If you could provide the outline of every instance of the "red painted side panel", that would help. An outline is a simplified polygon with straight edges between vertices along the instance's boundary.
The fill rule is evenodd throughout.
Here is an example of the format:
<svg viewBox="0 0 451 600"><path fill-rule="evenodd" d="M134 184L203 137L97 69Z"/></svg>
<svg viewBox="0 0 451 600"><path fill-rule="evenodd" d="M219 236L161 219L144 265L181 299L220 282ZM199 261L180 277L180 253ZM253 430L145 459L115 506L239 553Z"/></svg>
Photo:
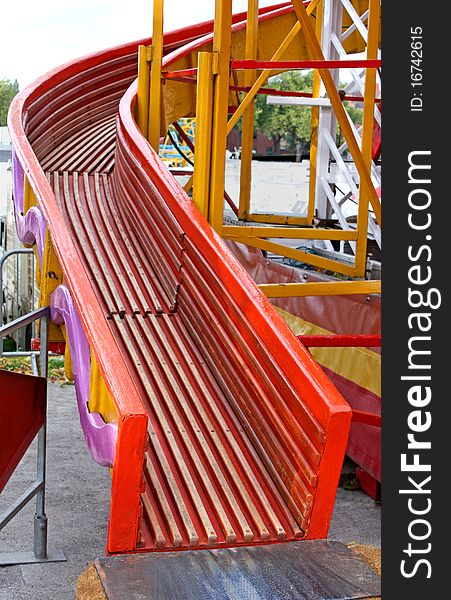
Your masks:
<svg viewBox="0 0 451 600"><path fill-rule="evenodd" d="M375 119L374 121L373 132L372 156L375 162L379 160L381 153L381 145L382 139L381 128ZM379 105L379 110L382 111L382 102Z"/></svg>
<svg viewBox="0 0 451 600"><path fill-rule="evenodd" d="M42 378L0 370L0 492L2 491L27 449L41 427L44 421L46 401L46 380Z"/></svg>
<svg viewBox="0 0 451 600"><path fill-rule="evenodd" d="M374 426L363 423L353 422L351 425L348 443L346 452L349 457L360 466L375 479L380 482L381 480L381 430L380 426ZM363 411L377 415L381 415L381 399L376 395L328 369L323 367L325 372L338 389L348 401L352 409Z"/></svg>
<svg viewBox="0 0 451 600"><path fill-rule="evenodd" d="M49 342L48 347L48 351L59 355L64 355L66 346L65 342ZM31 351L40 351L40 338L31 338Z"/></svg>

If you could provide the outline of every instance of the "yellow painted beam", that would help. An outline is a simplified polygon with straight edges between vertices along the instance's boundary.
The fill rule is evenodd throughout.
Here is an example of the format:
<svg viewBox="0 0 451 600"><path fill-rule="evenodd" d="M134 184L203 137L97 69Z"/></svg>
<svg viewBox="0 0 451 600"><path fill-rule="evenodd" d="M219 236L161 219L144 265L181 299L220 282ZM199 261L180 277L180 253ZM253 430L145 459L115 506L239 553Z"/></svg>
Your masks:
<svg viewBox="0 0 451 600"><path fill-rule="evenodd" d="M71 358L70 347L66 326L63 323L60 327L62 332L65 344L64 357L64 370L66 379L72 382L74 381L74 376L72 362Z"/></svg>
<svg viewBox="0 0 451 600"><path fill-rule="evenodd" d="M213 44L214 60L214 89L212 127L211 161L209 221L213 228L221 235L223 220L224 198L225 163L229 90L229 69L231 42L232 14L232 0L216 0Z"/></svg>
<svg viewBox="0 0 451 600"><path fill-rule="evenodd" d="M57 287L64 282L63 274L52 243L49 229L47 227L46 231L44 247L42 259L40 283L40 288L39 307L49 306L50 302L50 296ZM63 334L59 325L49 322L49 342L60 342L64 341Z"/></svg>
<svg viewBox="0 0 451 600"><path fill-rule="evenodd" d="M313 222L316 198L316 173L317 157L318 135L320 108L319 106L312 107L311 126L310 153L309 197L308 204L307 219L310 224ZM323 12L323 1L321 0L318 5L316 13L315 32L318 39L321 43ZM321 78L318 71L314 69L313 82L313 88L312 92L314 98L318 98L320 93L321 83Z"/></svg>
<svg viewBox="0 0 451 600"><path fill-rule="evenodd" d="M381 204L371 181L370 174L360 149L347 118L346 113L339 96L329 69L318 69L342 132L360 176L360 184L366 185L368 189L368 193L370 202L378 222L381 223ZM301 0L291 0L297 17L301 25L312 59L317 60L324 60L324 56L307 12Z"/></svg>
<svg viewBox="0 0 451 600"><path fill-rule="evenodd" d="M241 141L240 187L239 208L238 214L240 219L245 219L250 211L251 189L252 163L254 132L254 101L252 101L245 112L243 117ZM246 26L246 38L245 59L257 59L258 27L258 0L248 0L248 8ZM256 74L256 70L246 70L244 74L244 86L249 87L255 82Z"/></svg>
<svg viewBox="0 0 451 600"><path fill-rule="evenodd" d="M234 241L239 242L254 247L282 256L320 268L350 276L354 276L355 270L354 265L351 265L306 252L264 239L260 238L249 238L244 237L240 238L233 238Z"/></svg>
<svg viewBox="0 0 451 600"><path fill-rule="evenodd" d="M362 280L360 281L315 282L297 283L284 283L264 284L258 285L268 298L310 296L328 296L358 294L381 294L381 280Z"/></svg>
<svg viewBox="0 0 451 600"><path fill-rule="evenodd" d="M161 92L162 78L161 71L163 52L163 8L164 0L154 0L152 41L151 52L150 86L149 101L148 136L149 143L158 154L160 139L161 113Z"/></svg>
<svg viewBox="0 0 451 600"><path fill-rule="evenodd" d="M39 204L27 177L25 177L24 182L24 203L23 214L25 215L31 207L35 206L39 206Z"/></svg>
<svg viewBox="0 0 451 600"><path fill-rule="evenodd" d="M90 389L89 394L88 407L91 412L96 412L100 414L105 422L110 423L108 422L118 423L118 415L116 407L112 397L105 383L104 378L96 360L93 352L91 349Z"/></svg>
<svg viewBox="0 0 451 600"><path fill-rule="evenodd" d="M35 259L35 282L36 286L40 289L41 283L41 268L38 250L37 248L37 244L35 242L32 247Z"/></svg>
<svg viewBox="0 0 451 600"><path fill-rule="evenodd" d="M150 79L149 56L150 55L149 48L143 45L139 45L138 50L138 84L136 108L136 113L135 115L137 124L143 136L147 139L149 114L149 95Z"/></svg>
<svg viewBox="0 0 451 600"><path fill-rule="evenodd" d="M49 306L51 293L63 282L63 275L55 252L52 243L49 228L46 229L42 261L41 265L35 242L32 246L36 260L36 282L39 288L39 307ZM31 207L40 206L27 177L25 177L24 184L24 214L26 214ZM49 342L64 342L63 334L60 326L49 321ZM24 244L24 246L31 247L28 245Z"/></svg>
<svg viewBox="0 0 451 600"><path fill-rule="evenodd" d="M371 172L374 119L376 84L376 69L367 69L365 79L362 142L362 154L366 168ZM367 254L367 236L369 213L369 205L368 198L370 191L367 184L364 180L360 185L357 224L357 232L358 232L355 257L356 275L362 278L365 274ZM377 59L378 51L380 20L380 0L369 0L368 38L366 59Z"/></svg>
<svg viewBox="0 0 451 600"><path fill-rule="evenodd" d="M197 88L196 109L197 123L196 132L193 183L193 201L205 217L208 218L209 210L210 178L211 156L212 116L211 111L213 96L213 83L212 54L210 53L202 52L198 54L198 71Z"/></svg>
<svg viewBox="0 0 451 600"><path fill-rule="evenodd" d="M312 223L309 223L307 217L301 217L285 215L277 214L251 213L247 215L247 220L259 223L266 223L286 225L309 225Z"/></svg>
<svg viewBox="0 0 451 600"><path fill-rule="evenodd" d="M49 229L47 227L45 236L45 240L42 259L41 271L43 275L40 288L40 306L49 306L50 302L50 296L57 287L63 283L63 274L58 259L54 250Z"/></svg>
<svg viewBox="0 0 451 600"><path fill-rule="evenodd" d="M194 174L192 174L189 178L188 180L183 187L184 191L187 193L189 193L193 186L194 176Z"/></svg>
<svg viewBox="0 0 451 600"><path fill-rule="evenodd" d="M261 72L254 84L229 120L227 126L227 135L228 135L249 106L253 101L259 90L264 84L274 71L269 69L266 69ZM275 61L281 60L285 52L301 30L301 26L299 22L297 22L290 31L270 60ZM307 8L307 14L311 15L316 7L320 0L312 0Z"/></svg>
<svg viewBox="0 0 451 600"><path fill-rule="evenodd" d="M228 238L240 237L241 238L273 238L296 239L316 239L339 240L355 240L357 237L357 232L353 230L343 230L316 228L278 227L242 226L223 226L223 237Z"/></svg>

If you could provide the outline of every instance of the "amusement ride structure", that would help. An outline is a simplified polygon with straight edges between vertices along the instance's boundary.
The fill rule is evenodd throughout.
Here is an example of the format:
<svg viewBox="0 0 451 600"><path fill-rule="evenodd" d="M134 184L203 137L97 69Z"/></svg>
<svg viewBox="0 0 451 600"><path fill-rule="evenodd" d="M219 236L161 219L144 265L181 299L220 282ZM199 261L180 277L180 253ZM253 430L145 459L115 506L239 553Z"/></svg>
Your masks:
<svg viewBox="0 0 451 600"><path fill-rule="evenodd" d="M380 155L380 13L380 0L294 0L259 10L258 0L249 0L247 13L232 14L232 0L216 0L215 20L163 34L163 0L154 0L153 38L109 49L72 62L47 73L17 96L10 110L16 225L20 240L35 251L41 307L50 307L49 348L64 353L67 378L74 379L81 424L89 451L100 466L111 468L112 483L107 548L109 554L262 545L326 537L345 451L373 482L380 481L380 265L368 251L369 242L377 252L381 242ZM251 195L254 105L257 94L269 95L272 101L312 107L309 192L305 214L255 211ZM226 137L241 119L240 198L231 198L225 188ZM279 91L266 86L269 78L289 70L314 70L312 93ZM348 101L363 103L362 126L354 124L345 108ZM349 219L342 208L349 199L357 206L355 219ZM340 72L347 74L347 86L340 90ZM226 205L235 217L223 219ZM344 143L337 143L337 123Z"/></svg>

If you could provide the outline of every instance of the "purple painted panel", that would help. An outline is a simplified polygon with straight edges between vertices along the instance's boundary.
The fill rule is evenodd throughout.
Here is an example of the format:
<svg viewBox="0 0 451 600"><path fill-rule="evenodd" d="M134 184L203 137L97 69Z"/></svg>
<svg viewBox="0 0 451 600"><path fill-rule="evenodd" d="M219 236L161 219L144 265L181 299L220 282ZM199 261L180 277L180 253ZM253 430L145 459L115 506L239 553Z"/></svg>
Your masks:
<svg viewBox="0 0 451 600"><path fill-rule="evenodd" d="M24 217L20 214L16 206L14 207L16 228L17 234L21 242L28 245L32 245L36 242L37 249L40 262L42 265L42 260L45 241L46 227L46 222L41 210L37 207L31 207Z"/></svg>
<svg viewBox="0 0 451 600"><path fill-rule="evenodd" d="M23 213L24 203L24 181L25 177L23 168L17 156L13 146L12 151L13 181L13 191L14 201L15 205L19 212L19 213Z"/></svg>
<svg viewBox="0 0 451 600"><path fill-rule="evenodd" d="M117 432L117 425L112 423L105 423L99 413L89 413L88 404L90 385L90 354L89 345L73 302L68 288L61 284L52 294L50 300L52 321L58 324L65 324L69 342L80 421L87 445L94 460L102 466L111 467L114 461ZM13 187L16 228L19 239L25 244L31 245L36 243L39 258L41 265L44 250L46 229L46 220L39 207L32 207L23 216L24 202L24 170L13 149Z"/></svg>
<svg viewBox="0 0 451 600"><path fill-rule="evenodd" d="M117 432L117 425L112 423L105 423L99 413L89 413L88 405L90 382L90 354L89 345L68 288L64 285L59 285L52 294L50 300L51 320L58 324L65 324L69 342L74 379L81 426L90 452L96 462L102 466L112 467L114 460Z"/></svg>
<svg viewBox="0 0 451 600"><path fill-rule="evenodd" d="M46 227L46 221L39 207L31 207L27 212L25 216L23 215L24 205L24 171L13 149L13 188L14 208L16 228L17 234L21 242L28 245L32 245L36 242L40 262L42 265L42 260L45 241Z"/></svg>

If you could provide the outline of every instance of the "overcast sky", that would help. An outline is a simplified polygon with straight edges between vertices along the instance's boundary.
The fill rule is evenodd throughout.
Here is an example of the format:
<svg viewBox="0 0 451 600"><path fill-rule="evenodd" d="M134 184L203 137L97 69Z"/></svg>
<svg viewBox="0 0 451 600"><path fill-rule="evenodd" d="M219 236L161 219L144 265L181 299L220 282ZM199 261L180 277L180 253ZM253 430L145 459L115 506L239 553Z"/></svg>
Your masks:
<svg viewBox="0 0 451 600"><path fill-rule="evenodd" d="M151 35L153 0L2 0L0 34L0 78L18 79L21 89L49 70L72 59L125 42L137 40ZM210 19L214 13L214 0L165 0L165 30L170 30ZM246 9L247 0L233 0L234 13ZM276 5L277 0L260 0L260 6Z"/></svg>

